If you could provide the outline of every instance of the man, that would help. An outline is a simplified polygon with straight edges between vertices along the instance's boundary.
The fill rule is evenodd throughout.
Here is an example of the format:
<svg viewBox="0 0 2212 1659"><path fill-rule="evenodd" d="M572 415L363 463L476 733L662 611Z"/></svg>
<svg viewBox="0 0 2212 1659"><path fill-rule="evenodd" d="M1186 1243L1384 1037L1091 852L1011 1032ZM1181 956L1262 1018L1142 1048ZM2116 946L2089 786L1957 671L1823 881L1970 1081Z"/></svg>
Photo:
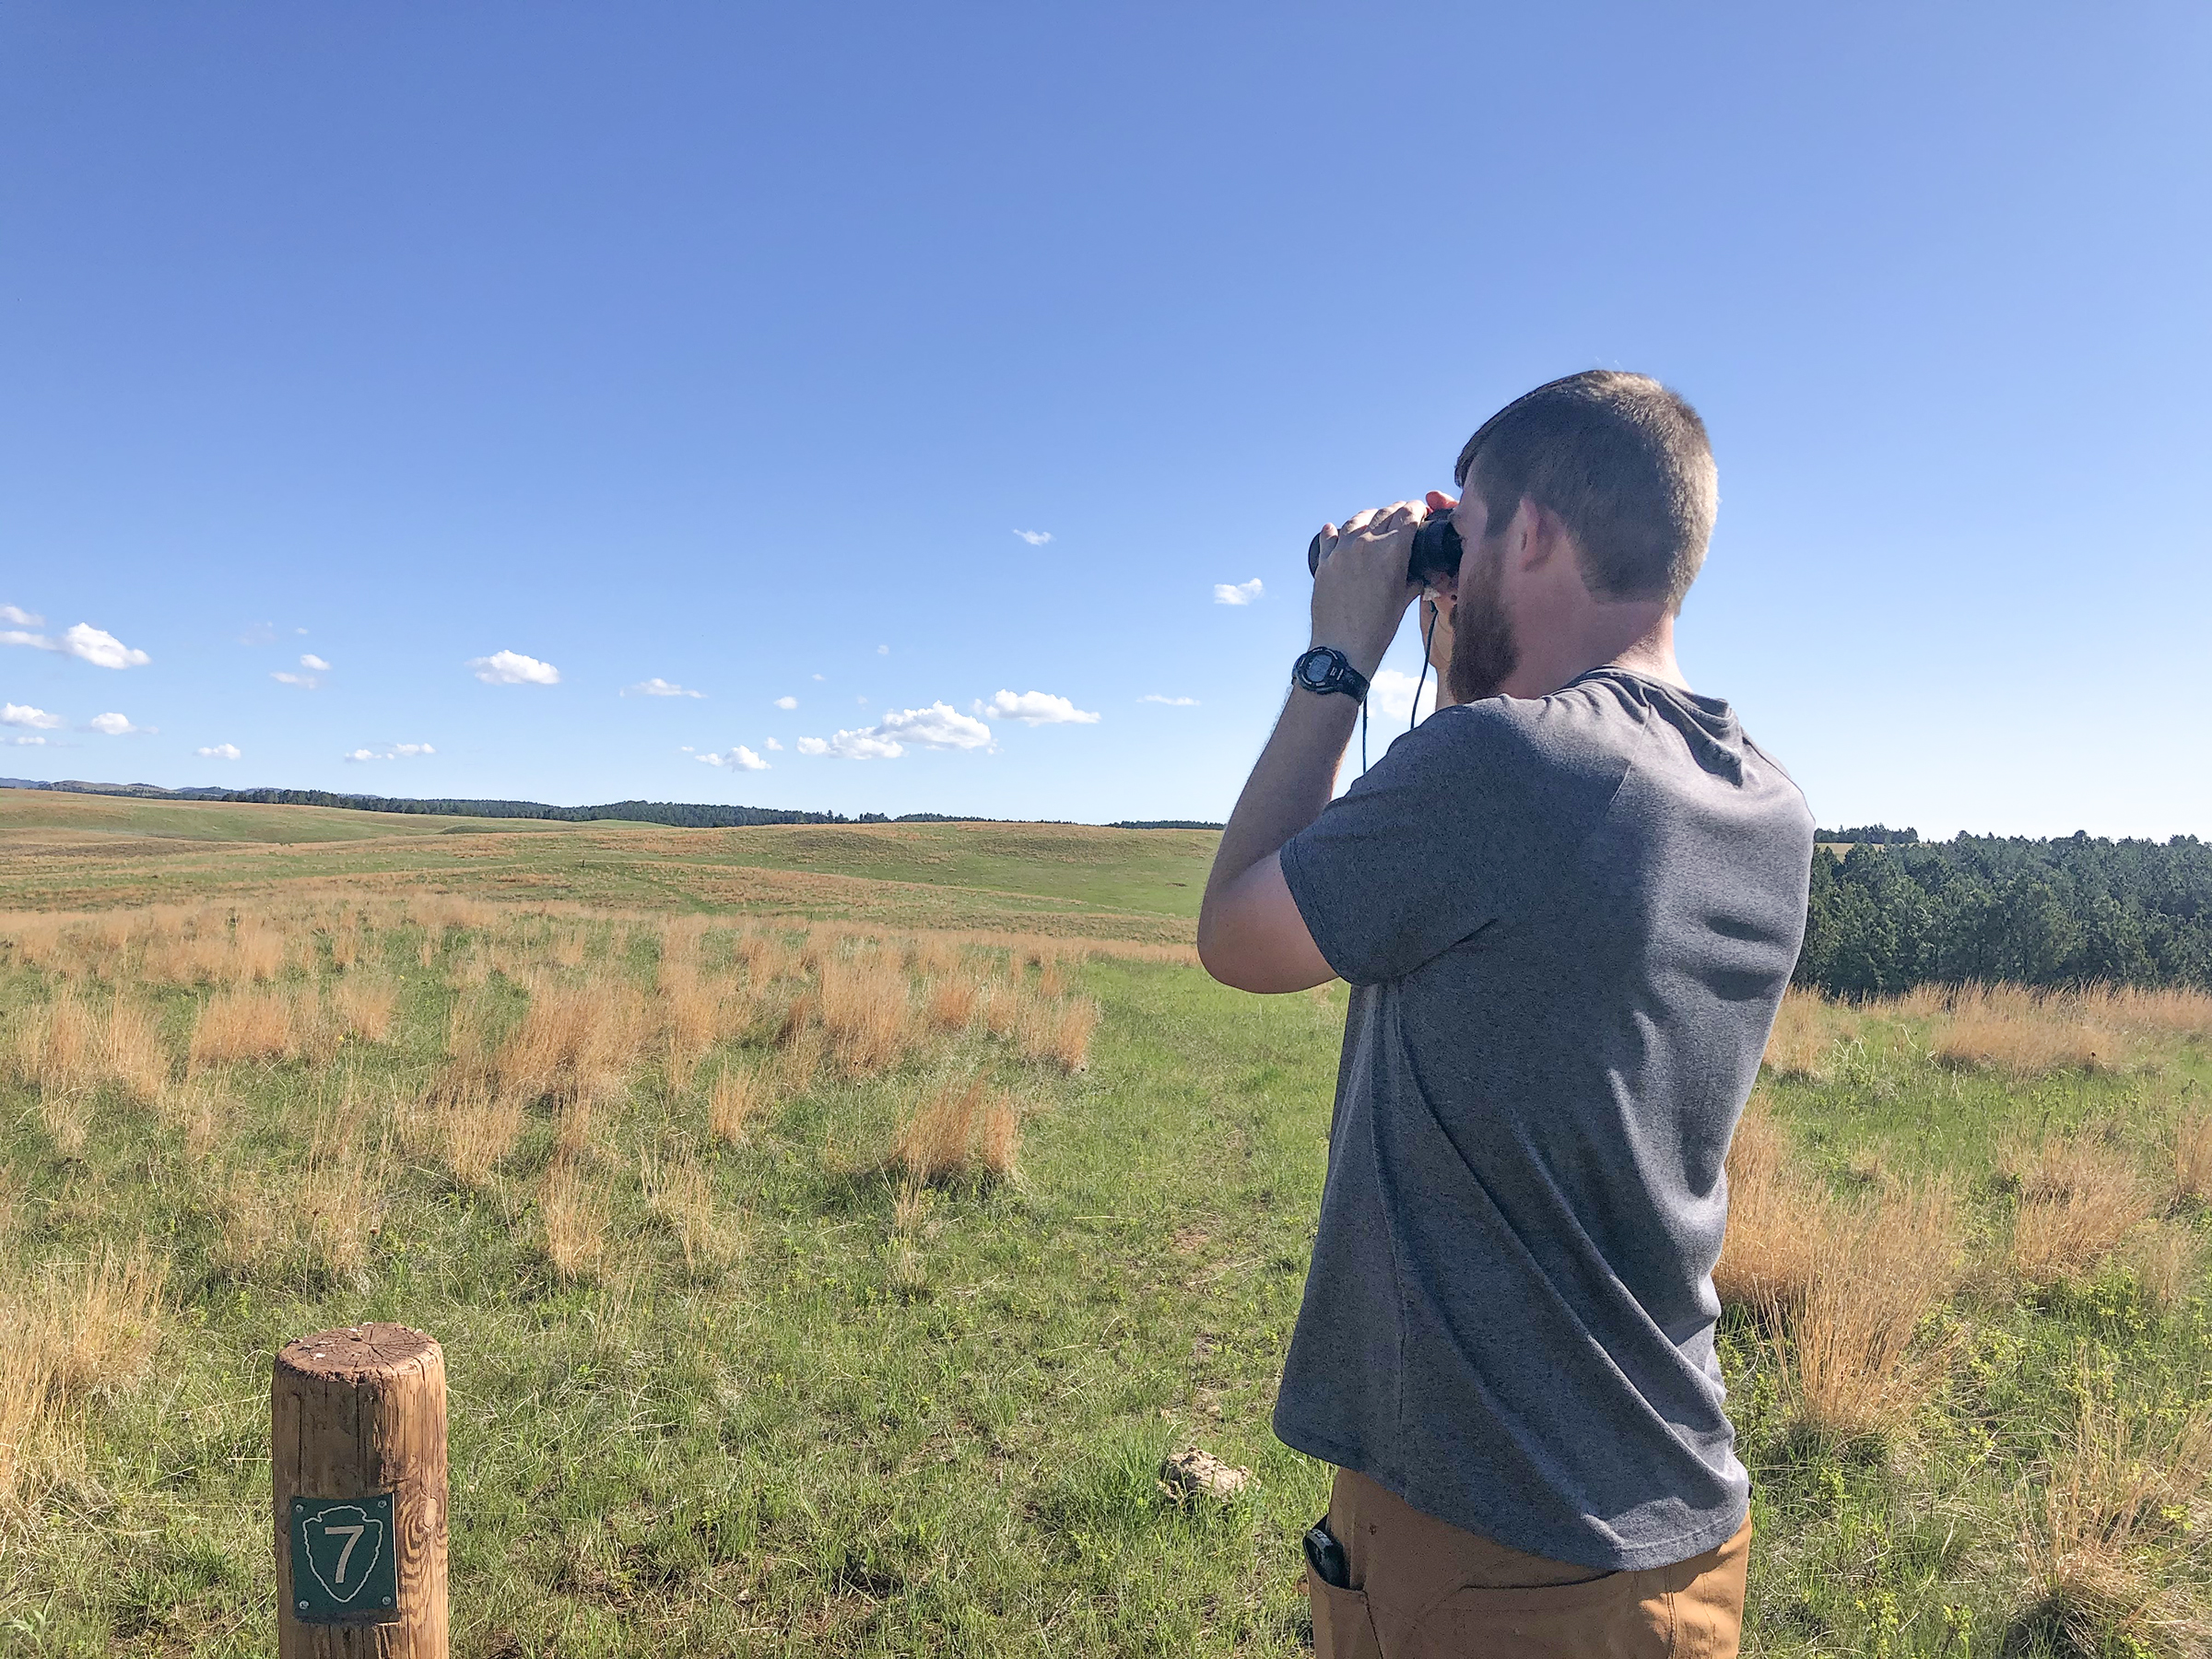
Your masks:
<svg viewBox="0 0 2212 1659"><path fill-rule="evenodd" d="M1814 823L1795 785L1744 734L1726 702L1690 691L1674 656L1674 619L1704 557L1718 496L1704 426L1689 405L1648 377L1594 371L1540 386L1485 423L1458 458L1459 501L1436 494L1324 528L1312 599L1313 647L1223 835L1198 924L1201 959L1218 980L1253 992L1293 992L1341 976L1352 985L1318 1234L1274 1422L1285 1442L1339 1466L1308 1575L1321 1659L1736 1653L1750 1526L1712 1332L1719 1308L1710 1280L1726 1219L1723 1161L1802 939ZM1407 576L1412 533L1429 513L1446 511L1465 547L1456 574L1431 584L1443 705L1330 803L1363 692L1418 591Z"/></svg>

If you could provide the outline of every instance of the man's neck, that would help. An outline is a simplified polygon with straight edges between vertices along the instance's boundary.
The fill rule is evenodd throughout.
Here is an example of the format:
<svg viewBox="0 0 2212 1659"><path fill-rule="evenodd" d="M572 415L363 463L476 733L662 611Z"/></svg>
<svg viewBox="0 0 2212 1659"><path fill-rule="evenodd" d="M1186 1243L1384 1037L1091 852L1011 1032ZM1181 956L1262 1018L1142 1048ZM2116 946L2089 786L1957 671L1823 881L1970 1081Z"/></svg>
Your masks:
<svg viewBox="0 0 2212 1659"><path fill-rule="evenodd" d="M1499 688L1508 696L1536 700L1553 693L1595 667L1614 666L1686 690L1690 689L1675 655L1673 615L1646 606L1601 607L1571 637L1555 641L1548 650L1524 652L1523 660Z"/></svg>

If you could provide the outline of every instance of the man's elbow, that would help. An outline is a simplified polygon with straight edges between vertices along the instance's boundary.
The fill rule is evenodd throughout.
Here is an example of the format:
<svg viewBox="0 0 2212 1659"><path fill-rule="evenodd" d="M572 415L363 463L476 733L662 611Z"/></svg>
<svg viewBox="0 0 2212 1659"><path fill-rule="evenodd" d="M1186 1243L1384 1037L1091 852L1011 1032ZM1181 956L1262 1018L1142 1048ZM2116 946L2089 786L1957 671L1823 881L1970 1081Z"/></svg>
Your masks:
<svg viewBox="0 0 2212 1659"><path fill-rule="evenodd" d="M1196 945L1201 965L1215 981L1236 989L1251 991L1258 988L1249 982L1251 967L1246 951L1240 950L1233 928L1224 925L1218 914L1203 909L1198 922Z"/></svg>
<svg viewBox="0 0 2212 1659"><path fill-rule="evenodd" d="M1208 928L1202 924L1198 935L1198 951L1201 964L1213 979L1229 987L1260 995L1287 990L1278 966L1268 959L1267 953L1248 937L1239 937L1233 929Z"/></svg>

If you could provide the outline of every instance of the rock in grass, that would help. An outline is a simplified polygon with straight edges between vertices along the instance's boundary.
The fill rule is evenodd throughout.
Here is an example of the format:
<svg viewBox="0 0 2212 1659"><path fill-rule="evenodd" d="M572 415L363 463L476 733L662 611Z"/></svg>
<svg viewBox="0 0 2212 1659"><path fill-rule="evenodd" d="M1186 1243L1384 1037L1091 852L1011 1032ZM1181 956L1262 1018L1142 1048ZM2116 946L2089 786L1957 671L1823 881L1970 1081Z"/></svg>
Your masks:
<svg viewBox="0 0 2212 1659"><path fill-rule="evenodd" d="M1160 1480L1161 1488L1178 1499L1201 1495L1226 1501L1243 1492L1255 1479L1251 1469L1228 1465L1206 1451L1193 1447L1172 1453L1162 1465Z"/></svg>

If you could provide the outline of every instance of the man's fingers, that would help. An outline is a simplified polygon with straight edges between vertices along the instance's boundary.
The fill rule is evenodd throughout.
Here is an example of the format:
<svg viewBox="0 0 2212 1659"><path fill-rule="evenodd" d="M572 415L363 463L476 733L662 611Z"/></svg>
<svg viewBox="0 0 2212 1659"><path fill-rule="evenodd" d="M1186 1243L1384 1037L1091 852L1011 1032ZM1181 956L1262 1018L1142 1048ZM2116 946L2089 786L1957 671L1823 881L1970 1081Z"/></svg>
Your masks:
<svg viewBox="0 0 2212 1659"><path fill-rule="evenodd" d="M1441 491L1431 489L1426 493L1426 503L1432 512L1449 512L1456 508L1458 503L1456 500Z"/></svg>

